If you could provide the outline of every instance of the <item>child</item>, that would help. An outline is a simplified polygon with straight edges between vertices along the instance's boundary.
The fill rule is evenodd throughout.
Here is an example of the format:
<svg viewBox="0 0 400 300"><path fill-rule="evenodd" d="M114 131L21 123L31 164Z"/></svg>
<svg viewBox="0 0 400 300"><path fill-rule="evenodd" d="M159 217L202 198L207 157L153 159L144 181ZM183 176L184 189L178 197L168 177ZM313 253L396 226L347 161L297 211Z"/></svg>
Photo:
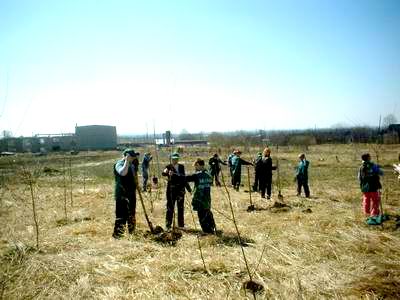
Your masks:
<svg viewBox="0 0 400 300"><path fill-rule="evenodd" d="M212 212L211 211L211 185L213 181L212 176L207 172L205 168L205 161L199 158L194 163L196 174L186 176L186 182L194 182L194 186L192 202L193 211L197 211L200 224L202 229L204 233L208 233L212 234L215 233L215 224Z"/></svg>
<svg viewBox="0 0 400 300"><path fill-rule="evenodd" d="M361 156L362 162L358 174L358 178L360 183L360 187L363 194L363 205L364 213L368 216L375 217L379 215L380 213L379 207L380 203L380 196L379 191L382 187L378 177L384 173L380 170L379 166L371 162L371 158L369 153L366 153Z"/></svg>

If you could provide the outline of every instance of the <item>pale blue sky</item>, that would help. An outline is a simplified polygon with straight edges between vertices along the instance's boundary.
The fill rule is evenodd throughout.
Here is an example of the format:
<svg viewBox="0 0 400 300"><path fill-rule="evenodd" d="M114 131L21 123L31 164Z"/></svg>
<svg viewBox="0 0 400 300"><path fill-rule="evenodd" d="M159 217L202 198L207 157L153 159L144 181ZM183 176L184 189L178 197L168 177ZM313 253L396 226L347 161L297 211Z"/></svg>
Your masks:
<svg viewBox="0 0 400 300"><path fill-rule="evenodd" d="M98 0L40 1L0 0L0 130L10 130L16 135L28 135L39 133L74 132L74 125L106 124L115 125L119 134L153 132L153 122L157 132L168 130L178 133L185 129L191 132L249 129L275 129L328 127L338 123L378 126L379 117L392 113L400 120L400 0L262 1L102 1Z"/></svg>

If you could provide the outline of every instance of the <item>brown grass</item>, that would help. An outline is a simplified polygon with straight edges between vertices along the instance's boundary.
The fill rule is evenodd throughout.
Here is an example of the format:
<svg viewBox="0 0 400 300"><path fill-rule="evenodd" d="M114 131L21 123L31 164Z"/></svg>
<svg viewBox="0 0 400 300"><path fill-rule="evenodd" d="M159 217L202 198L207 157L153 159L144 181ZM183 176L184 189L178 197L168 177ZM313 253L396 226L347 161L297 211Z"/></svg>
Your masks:
<svg viewBox="0 0 400 300"><path fill-rule="evenodd" d="M219 234L215 236L200 236L199 240L208 272L204 270L198 247L197 237L188 206L185 211L186 229L180 239L174 244L159 243L147 234L148 228L138 200L137 211L137 230L134 235L115 240L111 238L114 216L112 164L121 155L116 152L93 152L73 157L73 207L68 205L68 216L65 220L62 155L49 155L40 159L24 155L13 158L0 158L1 181L0 202L0 299L23 299L28 298L51 299L253 299L253 295L242 287L249 280L233 224L230 219L229 204L223 189L214 187L212 191L212 204ZM359 154L364 151L375 152L366 145L351 146L343 145L323 145L311 147L306 157L311 161L310 174L311 199L297 198L293 181L293 169L299 149L294 147L280 147L279 151L284 208L277 199L277 190L274 185L272 202L263 201L258 194L251 195L256 211L248 212L249 196L244 187L238 192L230 189L232 201L247 259L255 281L263 285L264 290L256 294L257 299L400 299L400 232L394 219L374 227L365 225L360 202L361 197L356 178ZM400 186L390 166L397 160L399 145L381 147L379 158L381 164L385 166L384 209L391 216L400 215L399 206ZM29 187L14 176L19 161L30 162L48 170L38 177L36 195L40 234L40 249L36 248ZM154 210L148 215L154 225L164 225L165 209L164 180L160 177L163 188L159 198L154 197L156 190L152 191ZM183 160L189 172L193 171L191 163L197 155L206 159L215 149L184 149ZM168 150L159 154L162 168L167 162ZM144 199L150 208L150 196L144 192ZM247 186L246 172L243 168L243 183ZM83 190L83 174L85 174L85 194ZM190 195L185 199L190 206ZM245 153L244 159L253 158Z"/></svg>

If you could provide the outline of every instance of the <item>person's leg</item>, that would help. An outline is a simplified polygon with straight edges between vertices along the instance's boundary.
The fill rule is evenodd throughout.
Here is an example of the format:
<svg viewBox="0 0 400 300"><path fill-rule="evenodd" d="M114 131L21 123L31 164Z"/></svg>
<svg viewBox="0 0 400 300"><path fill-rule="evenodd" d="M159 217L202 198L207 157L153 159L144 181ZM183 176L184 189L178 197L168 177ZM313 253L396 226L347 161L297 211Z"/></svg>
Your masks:
<svg viewBox="0 0 400 300"><path fill-rule="evenodd" d="M182 191L177 197L176 203L177 201L178 219L178 226L180 227L184 227L184 194Z"/></svg>
<svg viewBox="0 0 400 300"><path fill-rule="evenodd" d="M129 207L128 205L129 210L128 221L127 219L128 225L128 230L131 235L134 232L136 224L136 220L135 216L136 210L136 194L134 194L129 201Z"/></svg>
<svg viewBox="0 0 400 300"><path fill-rule="evenodd" d="M370 209L370 197L368 192L364 192L362 198L362 203L364 214L367 216L369 216L371 212Z"/></svg>
<svg viewBox="0 0 400 300"><path fill-rule="evenodd" d="M217 171L215 174L215 180L216 186L220 187L221 185L220 181L219 180L219 175L220 171Z"/></svg>
<svg viewBox="0 0 400 300"><path fill-rule="evenodd" d="M259 191L259 175L258 173L260 172L255 171L255 177L253 187L253 191L255 192Z"/></svg>
<svg viewBox="0 0 400 300"><path fill-rule="evenodd" d="M125 225L127 221L128 215L128 201L127 199L122 197L118 197L116 200L116 211L115 209L116 217L114 227L113 235L111 235L115 238L120 238L123 234L125 230Z"/></svg>
<svg viewBox="0 0 400 300"><path fill-rule="evenodd" d="M380 197L379 192L371 192L370 194L371 210L370 216L376 216L380 215L380 211L379 207L380 203Z"/></svg>
<svg viewBox="0 0 400 300"><path fill-rule="evenodd" d="M266 187L266 183L265 178L259 178L259 190L261 194L261 197L264 198L265 198Z"/></svg>
<svg viewBox="0 0 400 300"><path fill-rule="evenodd" d="M303 184L305 195L308 199L310 196L310 192L308 184L308 180L304 180Z"/></svg>
<svg viewBox="0 0 400 300"><path fill-rule="evenodd" d="M297 196L300 196L301 195L301 191L302 183L301 179L297 178Z"/></svg>
<svg viewBox="0 0 400 300"><path fill-rule="evenodd" d="M173 219L175 202L173 196L172 198L171 192L169 188L167 188L167 192L166 196L167 200L166 207L166 227L167 229L171 228L172 223Z"/></svg>
<svg viewBox="0 0 400 300"><path fill-rule="evenodd" d="M267 198L270 199L272 192L272 177L270 174L267 178L266 183L267 194Z"/></svg>

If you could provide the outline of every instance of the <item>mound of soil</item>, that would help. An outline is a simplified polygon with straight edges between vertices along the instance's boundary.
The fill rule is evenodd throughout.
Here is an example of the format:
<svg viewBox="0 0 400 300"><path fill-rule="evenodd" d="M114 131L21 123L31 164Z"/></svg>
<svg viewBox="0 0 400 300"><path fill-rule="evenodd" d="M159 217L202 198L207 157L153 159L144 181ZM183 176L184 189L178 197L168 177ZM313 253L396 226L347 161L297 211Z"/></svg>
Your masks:
<svg viewBox="0 0 400 300"><path fill-rule="evenodd" d="M291 206L290 206L285 203L277 201L275 201L269 208L270 211L275 213L282 212L289 212L287 211L291 210Z"/></svg>
<svg viewBox="0 0 400 300"><path fill-rule="evenodd" d="M160 243L168 245L175 245L178 240L182 237L182 232L179 230L175 229L173 230L164 232L164 231L158 234L154 237L154 240Z"/></svg>
<svg viewBox="0 0 400 300"><path fill-rule="evenodd" d="M263 285L254 281L247 281L243 283L243 289L251 291L253 293L255 293L262 292L264 289Z"/></svg>

